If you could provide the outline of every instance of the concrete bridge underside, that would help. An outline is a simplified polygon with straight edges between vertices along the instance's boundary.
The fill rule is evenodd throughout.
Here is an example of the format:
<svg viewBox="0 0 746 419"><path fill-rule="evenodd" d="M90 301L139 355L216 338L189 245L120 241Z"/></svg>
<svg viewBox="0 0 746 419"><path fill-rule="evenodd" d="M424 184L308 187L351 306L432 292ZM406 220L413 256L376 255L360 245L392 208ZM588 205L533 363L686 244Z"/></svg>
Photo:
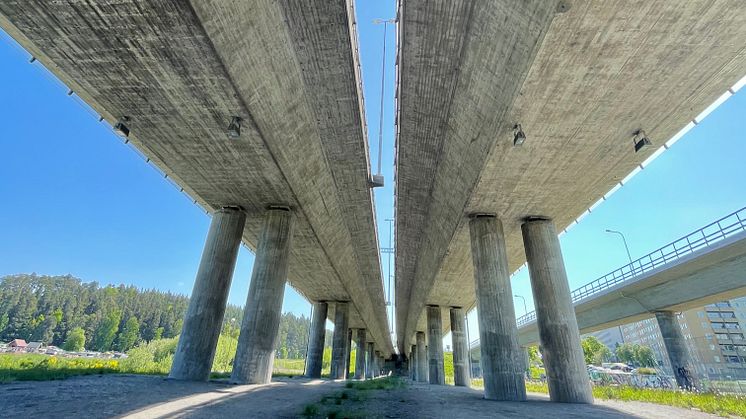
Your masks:
<svg viewBox="0 0 746 419"><path fill-rule="evenodd" d="M226 206L240 206L247 215L241 238L252 250L256 250L264 213L270 205L290 206L296 218L290 249L288 279L293 287L311 301L350 301L350 328L366 328L368 340L387 356L393 351L388 327L380 269L372 190L369 186L369 165L353 4L343 0L284 1L158 0L63 2L24 0L0 1L0 26L111 124L126 116L130 142L210 213ZM227 130L233 117L241 118L240 138L228 138ZM334 318L334 304L329 304L329 318Z"/></svg>
<svg viewBox="0 0 746 419"><path fill-rule="evenodd" d="M487 2L410 0L398 2L400 19L396 183L397 236L396 271L397 344L402 353L415 343L415 332L428 330L425 306L475 307L475 284L468 214L493 214L502 221L509 272L527 261L520 227L526 216L552 218L559 230L567 226L743 76L746 72L746 3L737 0L649 1L519 1ZM641 128L654 144L635 153L633 134ZM527 138L522 146L514 146L514 125L520 124ZM448 310L442 310L442 333L450 329Z"/></svg>

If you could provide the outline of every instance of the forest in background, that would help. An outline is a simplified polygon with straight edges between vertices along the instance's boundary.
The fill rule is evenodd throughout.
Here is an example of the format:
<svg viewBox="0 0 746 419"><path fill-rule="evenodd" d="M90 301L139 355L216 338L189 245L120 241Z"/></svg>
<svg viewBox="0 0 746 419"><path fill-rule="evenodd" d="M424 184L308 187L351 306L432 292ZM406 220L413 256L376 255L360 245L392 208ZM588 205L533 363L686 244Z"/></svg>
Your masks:
<svg viewBox="0 0 746 419"><path fill-rule="evenodd" d="M140 344L175 337L180 333L189 300L187 296L154 290L142 290L132 286L101 286L96 282L85 283L72 276L42 276L34 274L18 274L0 277L0 342L7 342L16 338L43 342L48 345L63 346L83 338L82 344L86 349L104 352L113 350L125 352ZM285 312L281 318L276 357L282 359L305 358L311 319ZM227 305L221 335L238 338L243 312L239 306Z"/></svg>

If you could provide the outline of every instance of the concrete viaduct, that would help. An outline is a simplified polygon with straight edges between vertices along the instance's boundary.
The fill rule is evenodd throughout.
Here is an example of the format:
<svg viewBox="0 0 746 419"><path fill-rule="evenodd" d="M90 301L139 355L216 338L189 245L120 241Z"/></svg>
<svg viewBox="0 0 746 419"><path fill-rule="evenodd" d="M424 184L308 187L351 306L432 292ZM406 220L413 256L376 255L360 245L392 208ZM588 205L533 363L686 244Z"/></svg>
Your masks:
<svg viewBox="0 0 746 419"><path fill-rule="evenodd" d="M524 400L523 364L508 273L528 261L552 401L592 403L556 227L565 227L654 152L653 144L663 143L746 73L746 3L739 0L646 1L538 0L398 0L396 195L396 351L390 339L382 286L353 0L190 0L94 0L88 1L0 0L0 26L213 215L171 376L176 379L207 380L240 242L257 253L231 380L238 383L265 383L270 380L284 284L288 282L314 304L307 372L319 376L325 319L334 319L332 378L344 378L352 336L368 354L355 371L373 375L395 351L409 358L416 379L444 384L442 334L453 330L456 385L469 385L464 309L478 306L486 399Z"/></svg>

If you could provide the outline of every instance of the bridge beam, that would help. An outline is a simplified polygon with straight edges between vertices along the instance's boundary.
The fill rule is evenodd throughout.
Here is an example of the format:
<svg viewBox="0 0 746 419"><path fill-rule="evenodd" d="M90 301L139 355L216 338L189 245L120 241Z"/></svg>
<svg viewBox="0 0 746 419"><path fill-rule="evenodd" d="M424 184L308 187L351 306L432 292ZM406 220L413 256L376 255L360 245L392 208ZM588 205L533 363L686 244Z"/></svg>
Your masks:
<svg viewBox="0 0 746 419"><path fill-rule="evenodd" d="M526 391L522 368L522 352L518 343L518 334L513 303L513 295L510 284L504 236L502 224L495 216L476 215L471 217L469 224L472 256L474 270L481 350L481 356L484 380L485 398L493 400L518 401L526 400Z"/></svg>
<svg viewBox="0 0 746 419"><path fill-rule="evenodd" d="M468 344L466 334L466 319L463 308L459 307L450 307L450 320L452 336L453 357L454 383L457 386L470 386L470 376L469 365Z"/></svg>
<svg viewBox="0 0 746 419"><path fill-rule="evenodd" d="M349 306L347 302L336 302L335 307L335 318L332 345L332 355L330 377L333 379L342 379L346 378L345 374L347 368L345 364L349 364L348 357L348 346L347 342L348 336L349 312Z"/></svg>
<svg viewBox="0 0 746 419"><path fill-rule="evenodd" d="M581 345L579 332L560 246L553 222L549 219L528 219L521 225L532 290L536 307L537 322L551 401L574 403L594 403Z"/></svg>
<svg viewBox="0 0 746 419"><path fill-rule="evenodd" d="M366 379L366 342L367 344L366 330L361 328L357 330L356 343L356 355L355 366L354 379Z"/></svg>
<svg viewBox="0 0 746 419"><path fill-rule="evenodd" d="M308 352L306 360L306 377L313 378L320 378L322 370L326 320L328 312L328 304L325 302L318 302L313 305L313 315L308 346Z"/></svg>
<svg viewBox="0 0 746 419"><path fill-rule="evenodd" d="M655 314L664 343L669 360L678 386L689 391L699 386L694 373L695 372L693 360L676 317L676 313L669 311L657 311Z"/></svg>
<svg viewBox="0 0 746 419"><path fill-rule="evenodd" d="M417 370L417 382L428 382L428 371L427 354L425 340L425 333L420 331L416 332L416 340L417 352L416 356Z"/></svg>
<svg viewBox="0 0 746 419"><path fill-rule="evenodd" d="M429 382L431 384L444 385L444 357L442 343L442 319L441 308L438 306L427 306L428 345Z"/></svg>
<svg viewBox="0 0 746 419"><path fill-rule="evenodd" d="M223 208L214 212L182 329L169 377L174 379L200 381L208 380L226 307L228 295L246 218L245 212L237 208Z"/></svg>
<svg viewBox="0 0 746 419"><path fill-rule="evenodd" d="M275 347L279 326L285 285L287 276L291 237L294 217L288 208L278 208L266 211L263 225L258 242L250 287L244 310L244 314L231 379L233 383L252 384L265 384L271 381Z"/></svg>

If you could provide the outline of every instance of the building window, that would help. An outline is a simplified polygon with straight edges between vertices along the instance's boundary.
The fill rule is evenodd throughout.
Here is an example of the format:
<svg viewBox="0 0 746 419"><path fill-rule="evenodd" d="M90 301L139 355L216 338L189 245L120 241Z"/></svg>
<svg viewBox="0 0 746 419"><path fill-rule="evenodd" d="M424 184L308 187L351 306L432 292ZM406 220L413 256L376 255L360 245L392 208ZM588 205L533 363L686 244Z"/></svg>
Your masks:
<svg viewBox="0 0 746 419"><path fill-rule="evenodd" d="M729 336L730 339L735 340L742 340L744 339L744 335L741 333L731 333Z"/></svg>
<svg viewBox="0 0 746 419"><path fill-rule="evenodd" d="M727 363L740 363L740 358L737 356L726 356L724 357Z"/></svg>

